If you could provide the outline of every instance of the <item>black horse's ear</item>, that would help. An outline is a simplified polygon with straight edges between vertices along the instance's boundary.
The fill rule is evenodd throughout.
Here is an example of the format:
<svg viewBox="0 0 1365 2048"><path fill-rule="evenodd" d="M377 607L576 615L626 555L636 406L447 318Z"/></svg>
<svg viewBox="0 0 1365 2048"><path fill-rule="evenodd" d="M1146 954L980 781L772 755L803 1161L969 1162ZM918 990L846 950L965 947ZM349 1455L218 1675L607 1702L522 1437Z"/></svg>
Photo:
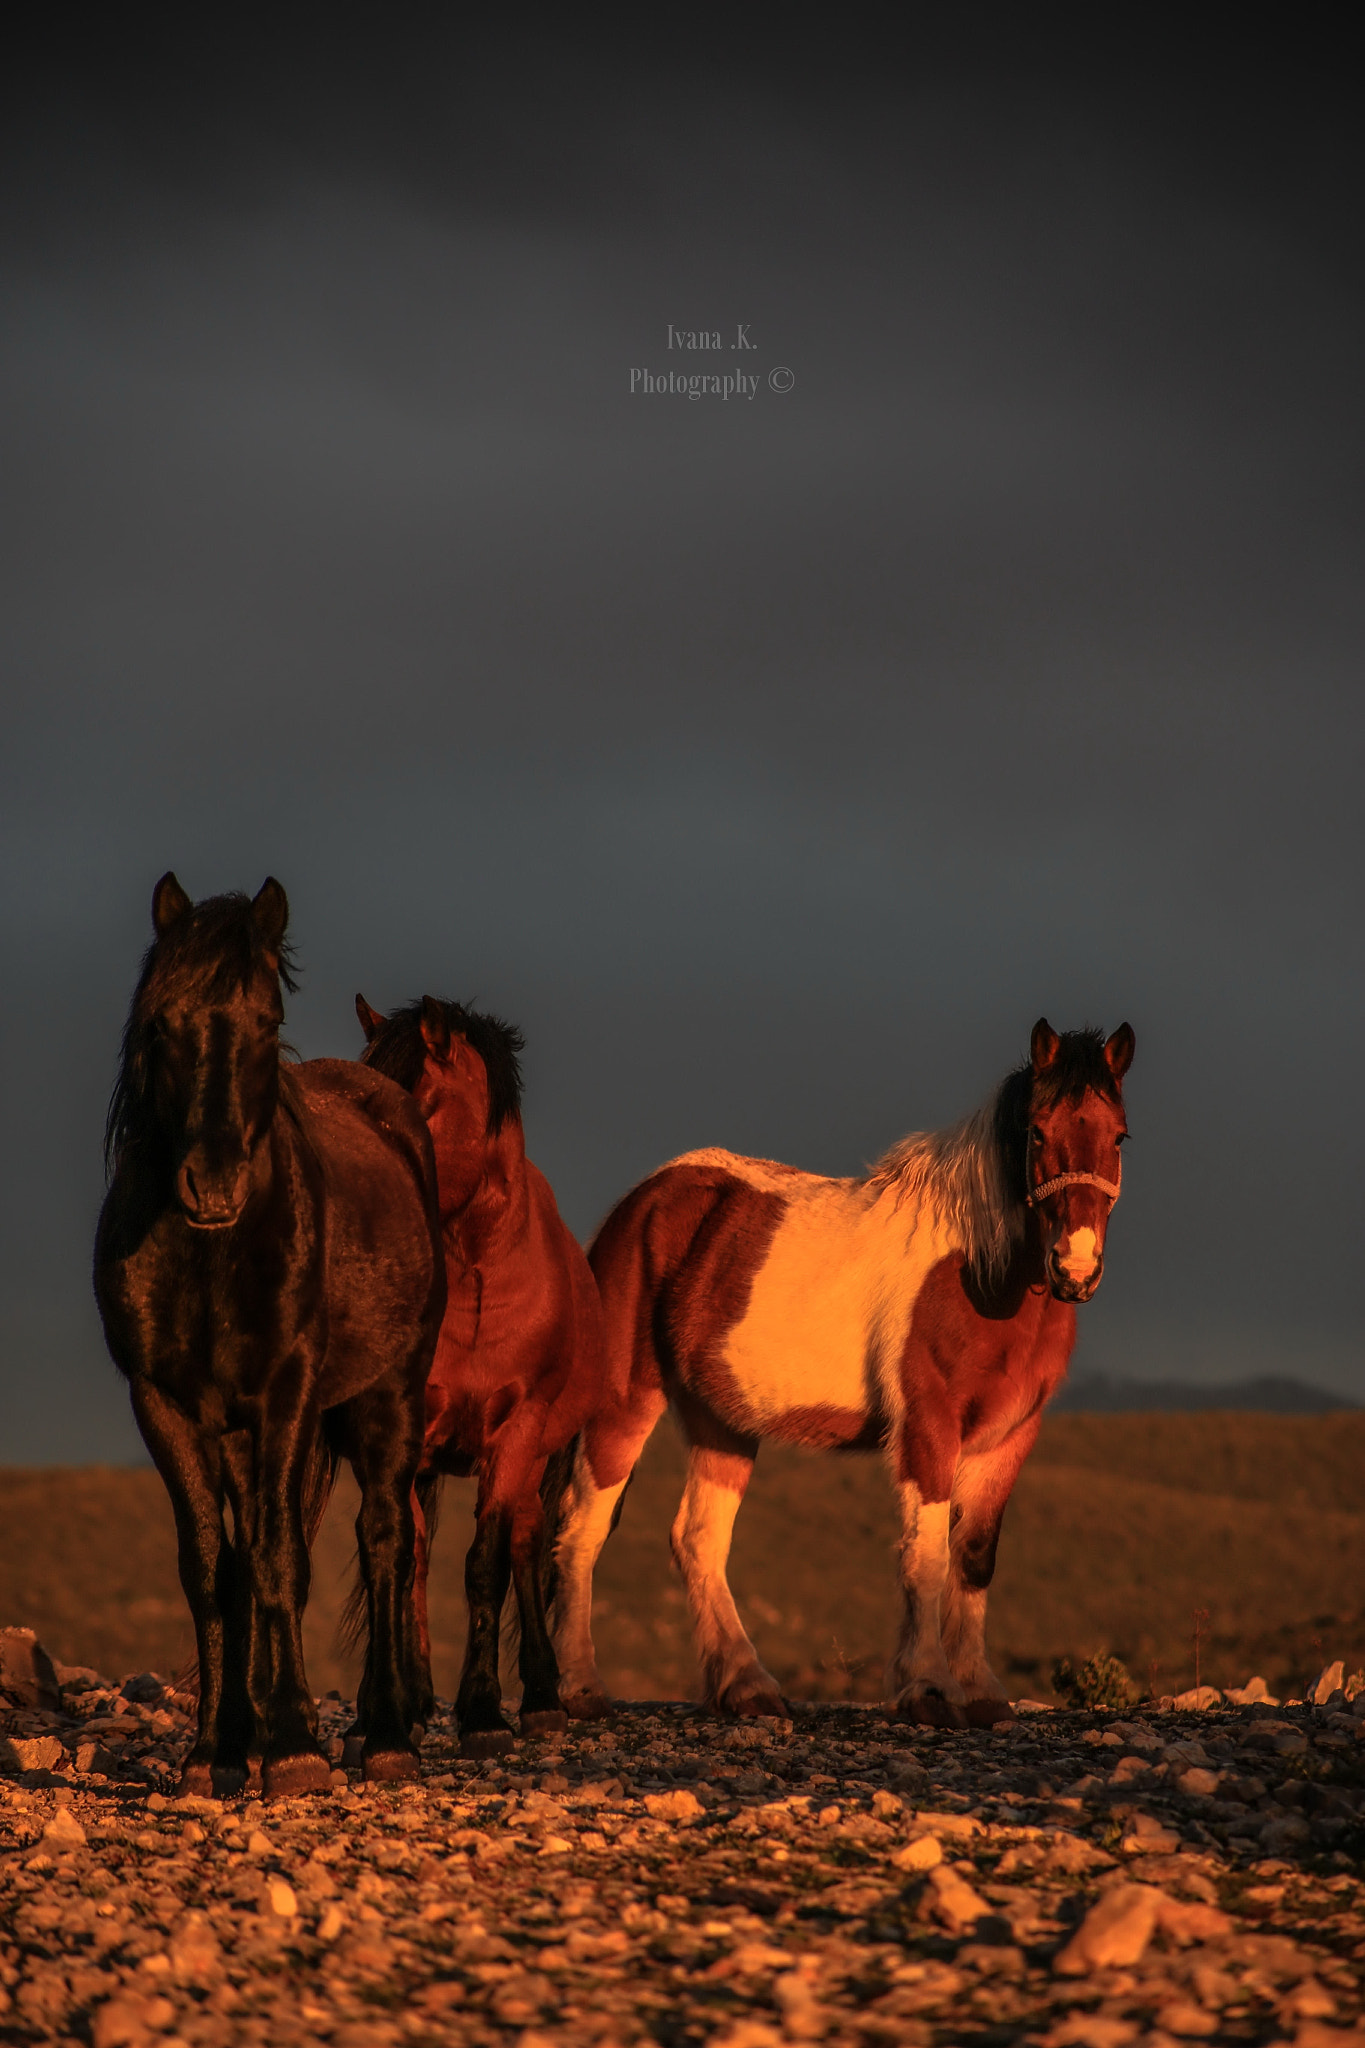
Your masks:
<svg viewBox="0 0 1365 2048"><path fill-rule="evenodd" d="M426 994L423 999L420 1029L427 1051L437 1058L445 1058L449 1053L451 1041L450 1023L444 1005L436 998Z"/></svg>
<svg viewBox="0 0 1365 2048"><path fill-rule="evenodd" d="M183 889L173 871L167 871L156 884L152 900L152 919L158 937L163 936L193 907L191 900Z"/></svg>
<svg viewBox="0 0 1365 2048"><path fill-rule="evenodd" d="M288 899L282 885L272 876L268 876L251 904L252 917L263 944L269 952L277 954L283 942L289 915Z"/></svg>
<svg viewBox="0 0 1365 2048"><path fill-rule="evenodd" d="M368 1004L362 993L357 993L355 999L355 1010L368 1044L373 1041L384 1022L384 1018Z"/></svg>
<svg viewBox="0 0 1365 2048"><path fill-rule="evenodd" d="M1054 1032L1044 1017L1036 1022L1031 1035L1031 1058L1033 1073L1037 1076L1049 1068L1055 1060L1061 1043L1059 1035Z"/></svg>
<svg viewBox="0 0 1365 2048"><path fill-rule="evenodd" d="M1116 1081L1121 1081L1131 1064L1135 1050L1135 1035L1130 1025L1124 1021L1104 1045L1104 1057Z"/></svg>

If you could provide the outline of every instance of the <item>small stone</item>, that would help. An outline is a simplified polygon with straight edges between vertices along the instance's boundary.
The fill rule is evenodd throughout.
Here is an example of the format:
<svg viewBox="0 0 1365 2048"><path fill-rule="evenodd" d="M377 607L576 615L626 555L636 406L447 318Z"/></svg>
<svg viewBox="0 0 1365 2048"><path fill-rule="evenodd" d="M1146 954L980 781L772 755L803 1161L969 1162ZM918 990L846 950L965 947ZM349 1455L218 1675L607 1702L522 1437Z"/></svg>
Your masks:
<svg viewBox="0 0 1365 2048"><path fill-rule="evenodd" d="M904 1847L893 1853L890 1860L895 1867L906 1872L925 1872L943 1862L943 1849L937 1837L930 1835L921 1835Z"/></svg>
<svg viewBox="0 0 1365 2048"><path fill-rule="evenodd" d="M651 1817L662 1820L683 1821L695 1820L704 1810L700 1802L690 1790L680 1789L660 1794L646 1794L644 1801L646 1811Z"/></svg>
<svg viewBox="0 0 1365 2048"><path fill-rule="evenodd" d="M0 1691L12 1704L31 1710L59 1712L62 1704L60 1684L52 1660L31 1629L25 1628L0 1628Z"/></svg>
<svg viewBox="0 0 1365 2048"><path fill-rule="evenodd" d="M297 1916L298 1904L294 1890L284 1879L276 1877L270 1880L266 1889L266 1898L270 1911L278 1918L291 1919Z"/></svg>
<svg viewBox="0 0 1365 2048"><path fill-rule="evenodd" d="M1058 1975L1079 1976L1100 1968L1130 1966L1141 1958L1155 1930L1162 1896L1155 1887L1135 1884L1119 1884L1108 1892L1089 1910L1076 1934L1054 1959L1053 1968Z"/></svg>
<svg viewBox="0 0 1365 2048"><path fill-rule="evenodd" d="M1205 2037L1218 2033L1221 2022L1216 2014L1188 2001L1174 2001L1159 2010L1155 2018L1155 2025L1166 2033L1180 2039Z"/></svg>
<svg viewBox="0 0 1365 2048"><path fill-rule="evenodd" d="M0 1770L23 1772L42 1770L51 1771L67 1760L67 1753L61 1741L55 1736L45 1735L31 1738L12 1737L0 1744Z"/></svg>
<svg viewBox="0 0 1365 2048"><path fill-rule="evenodd" d="M1212 1797L1216 1793L1220 1781L1218 1772L1195 1766L1184 1771L1176 1781L1179 1790L1188 1797Z"/></svg>
<svg viewBox="0 0 1365 2048"><path fill-rule="evenodd" d="M1345 1677L1344 1661L1338 1660L1324 1667L1321 1673L1308 1692L1307 1697L1314 1705L1325 1705L1334 1693L1344 1691Z"/></svg>
<svg viewBox="0 0 1365 2048"><path fill-rule="evenodd" d="M1219 1690L1210 1686L1201 1686L1175 1696L1172 1702L1174 1709L1182 1711L1206 1711L1222 1703L1223 1695Z"/></svg>
<svg viewBox="0 0 1365 2048"><path fill-rule="evenodd" d="M263 1830L255 1829L249 1835L246 1847L248 1854L254 1857L268 1857L275 1854L275 1846Z"/></svg>
<svg viewBox="0 0 1365 2048"><path fill-rule="evenodd" d="M991 1907L971 1886L956 1867L940 1864L929 1869L929 1907L932 1914L955 1931L971 1925L991 1913Z"/></svg>
<svg viewBox="0 0 1365 2048"><path fill-rule="evenodd" d="M191 1910L178 1925L169 1944L168 1957L173 1972L180 1981L192 1985L206 1985L220 1972L222 1961L220 1944L205 1915L198 1910Z"/></svg>
<svg viewBox="0 0 1365 2048"><path fill-rule="evenodd" d="M1096 2013L1072 2015L1058 2022L1042 2037L1045 2048L1123 2048L1137 2037L1138 2029L1132 2022Z"/></svg>
<svg viewBox="0 0 1365 2048"><path fill-rule="evenodd" d="M1213 1904L1172 1898L1163 1892L1158 1892L1158 1923L1162 1931L1182 1945L1221 1940L1233 1931L1233 1923L1229 1915Z"/></svg>
<svg viewBox="0 0 1365 2048"><path fill-rule="evenodd" d="M96 2010L91 2023L91 2040L94 2048L139 2048L151 2035L165 2031L174 2021L174 2007L168 1999L160 1996L145 1997L134 1994L123 1994L113 1998Z"/></svg>
<svg viewBox="0 0 1365 2048"><path fill-rule="evenodd" d="M44 1839L55 1847L62 1849L83 1847L88 1842L85 1830L66 1804L59 1806L52 1820L48 1822L43 1831Z"/></svg>

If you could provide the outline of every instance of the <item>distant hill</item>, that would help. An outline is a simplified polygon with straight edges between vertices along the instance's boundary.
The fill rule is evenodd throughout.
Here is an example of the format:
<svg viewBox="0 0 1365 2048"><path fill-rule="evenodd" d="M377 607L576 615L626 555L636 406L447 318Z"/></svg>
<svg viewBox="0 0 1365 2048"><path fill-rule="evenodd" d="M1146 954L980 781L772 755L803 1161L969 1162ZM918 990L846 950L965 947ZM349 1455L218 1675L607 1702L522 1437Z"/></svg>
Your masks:
<svg viewBox="0 0 1365 2048"><path fill-rule="evenodd" d="M1359 1409L1361 1404L1346 1397L1290 1378L1272 1376L1239 1381L1199 1385L1186 1382L1110 1379L1102 1375L1083 1375L1070 1379L1052 1405L1052 1412L1092 1412L1105 1413L1222 1411L1226 1410L1283 1414L1320 1414Z"/></svg>

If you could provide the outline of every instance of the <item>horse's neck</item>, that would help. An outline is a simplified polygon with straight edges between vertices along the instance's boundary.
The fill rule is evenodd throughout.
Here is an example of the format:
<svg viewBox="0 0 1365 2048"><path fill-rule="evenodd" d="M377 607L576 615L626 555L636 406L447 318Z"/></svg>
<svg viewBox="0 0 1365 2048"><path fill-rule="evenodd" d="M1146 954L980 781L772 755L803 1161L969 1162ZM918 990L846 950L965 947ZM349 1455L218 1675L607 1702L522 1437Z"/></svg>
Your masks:
<svg viewBox="0 0 1365 2048"><path fill-rule="evenodd" d="M498 1133L485 1140L482 1172L468 1200L448 1221L467 1265L483 1264L514 1243L527 1231L529 1207L524 1139L520 1121L509 1119Z"/></svg>
<svg viewBox="0 0 1365 2048"><path fill-rule="evenodd" d="M970 1301L979 1314L990 1320L1011 1320L1028 1304L1030 1296L1046 1292L1046 1276L1040 1230L1035 1215L1028 1211L1023 1234L1013 1245L1008 1265L998 1278L983 1281L968 1271L964 1283Z"/></svg>

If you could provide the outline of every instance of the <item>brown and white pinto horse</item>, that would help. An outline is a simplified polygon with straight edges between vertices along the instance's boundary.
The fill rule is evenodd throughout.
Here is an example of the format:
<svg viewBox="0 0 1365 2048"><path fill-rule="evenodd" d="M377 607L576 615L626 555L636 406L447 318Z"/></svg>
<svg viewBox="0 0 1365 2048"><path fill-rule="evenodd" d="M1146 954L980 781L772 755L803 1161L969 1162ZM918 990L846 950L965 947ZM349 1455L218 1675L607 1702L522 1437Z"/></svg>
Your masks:
<svg viewBox="0 0 1365 2048"><path fill-rule="evenodd" d="M628 1380L627 1399L592 1418L578 1447L557 1550L556 1638L564 1696L574 1712L602 1699L590 1630L592 1571L644 1442L669 1403L689 1443L688 1475L671 1542L693 1613L709 1705L737 1715L782 1715L785 1703L740 1623L725 1573L733 1526L762 1439L831 1450L885 1447L900 1495L905 1616L892 1674L895 1709L906 1719L956 1726L1010 1718L1006 1693L987 1662L984 1616L1003 1510L1074 1346L1076 1303L1090 1299L1101 1279L1106 1227L1120 1185L1119 1146L1126 1133L1121 1084L1135 1051L1133 1031L1056 1033L1041 1019L1032 1032L1031 1061L1007 1077L980 1112L950 1130L906 1138L863 1179L834 1179L710 1149L672 1161L627 1195L606 1220L588 1254L602 1293L611 1377Z"/></svg>
<svg viewBox="0 0 1365 2048"><path fill-rule="evenodd" d="M429 1547L442 1475L478 1476L476 1531L465 1565L470 1628L456 1705L464 1753L486 1756L511 1747L514 1739L500 1709L499 1624L511 1575L520 1618L521 1730L529 1735L567 1728L544 1607L542 1486L550 1460L568 1461L569 1448L602 1396L603 1349L600 1301L584 1252L561 1219L549 1182L526 1157L520 1109L519 1033L499 1019L429 997L384 1019L358 995L355 1006L368 1040L364 1062L411 1090L433 1143L447 1274L447 1303L426 1392L425 1438L416 1487L417 1547L414 1593L418 1640L430 1674L426 1587Z"/></svg>

